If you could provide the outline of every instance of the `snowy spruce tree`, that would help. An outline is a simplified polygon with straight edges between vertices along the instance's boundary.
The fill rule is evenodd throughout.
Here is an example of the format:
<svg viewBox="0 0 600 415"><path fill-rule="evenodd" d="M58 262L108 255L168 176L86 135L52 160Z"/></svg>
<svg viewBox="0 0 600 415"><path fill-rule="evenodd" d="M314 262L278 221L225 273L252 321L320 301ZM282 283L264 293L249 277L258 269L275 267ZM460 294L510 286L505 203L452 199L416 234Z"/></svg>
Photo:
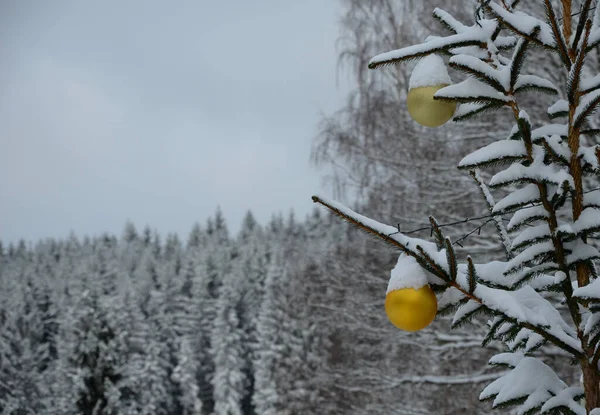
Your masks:
<svg viewBox="0 0 600 415"><path fill-rule="evenodd" d="M478 188L489 213L485 219L493 220L505 258L481 263L443 233L444 226L429 216L432 241L406 236L400 227L388 226L363 216L334 201L316 196L312 198L360 229L380 238L400 251L399 263L392 271L385 303L387 315L393 324L407 331L417 331L428 325L437 313L454 312L452 326L459 326L479 316L487 319L488 330L483 345L499 340L506 350L490 359L490 364L508 368L481 392L479 399L491 401L494 408L515 406L519 414L544 413L600 414L600 285L597 268L600 254L591 241L600 229L600 150L597 111L600 106L600 75L589 60L597 57L600 44L600 8L591 0L538 0L540 15L523 11L519 0L479 0L472 22L460 22L441 8L434 9L433 16L449 33L445 36L428 36L422 43L378 55L368 65L372 69L419 59L411 77L407 101L410 117L425 127L439 127L451 119L458 123L508 112L513 120L495 141L463 157L458 163L459 170L469 173ZM555 373L539 350L548 345L559 349L581 368L581 383L569 385ZM562 76L544 77L531 74L536 63L529 54L535 48L560 59ZM547 117L530 117L523 103L527 94L552 94L556 101L548 107ZM454 84L446 67L453 69L452 76L460 80Z"/></svg>

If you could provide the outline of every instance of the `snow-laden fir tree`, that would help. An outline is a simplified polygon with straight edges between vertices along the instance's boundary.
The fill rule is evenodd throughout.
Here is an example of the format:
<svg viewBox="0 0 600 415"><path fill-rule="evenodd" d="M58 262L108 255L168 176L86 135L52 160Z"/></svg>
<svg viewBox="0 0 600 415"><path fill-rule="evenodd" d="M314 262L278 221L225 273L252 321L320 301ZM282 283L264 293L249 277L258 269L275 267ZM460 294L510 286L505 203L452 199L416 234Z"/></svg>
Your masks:
<svg viewBox="0 0 600 415"><path fill-rule="evenodd" d="M40 325L40 317L31 292L30 284L20 284L16 278L3 278L3 291L8 294L0 309L0 413L19 413L19 411L33 413L39 411L43 385L40 381L42 368L47 365L48 351L46 344L40 341L39 329ZM24 280L30 280L33 273L33 264L29 264L20 277Z"/></svg>
<svg viewBox="0 0 600 415"><path fill-rule="evenodd" d="M202 402L199 396L199 389L196 377L198 370L198 362L193 353L193 348L190 346L188 338L184 337L180 340L179 348L179 352L177 356L178 363L173 372L171 378L179 387L179 407L181 415L201 415L202 411Z"/></svg>
<svg viewBox="0 0 600 415"><path fill-rule="evenodd" d="M283 363L286 357L285 353L287 344L280 331L283 327L282 321L290 317L285 315L285 307L277 307L279 302L285 301L287 296L281 292L284 287L284 269L279 258L275 258L269 269L267 276L265 288L267 294L259 312L257 327L260 341L255 363L255 392L253 396L254 405L258 413L266 415L278 414L284 406L278 391L279 369L284 367ZM286 367L282 372L288 372Z"/></svg>
<svg viewBox="0 0 600 415"><path fill-rule="evenodd" d="M257 414L272 415L279 414L312 413L318 405L317 398L318 389L314 383L315 373L310 370L316 355L311 343L316 336L312 333L306 305L308 299L304 276L294 276L286 270L286 264L282 257L283 249L274 251L273 260L270 264L265 283L265 297L259 312L257 326L259 343L255 355L254 368L255 384L253 401Z"/></svg>
<svg viewBox="0 0 600 415"><path fill-rule="evenodd" d="M202 402L202 410L204 414L213 414L215 402L213 382L215 370L215 358L213 353L217 348L210 347L213 341L214 329L217 319L217 311L219 295L224 275L229 266L230 254L229 231L219 209L214 218L208 218L206 226L206 230L201 232L199 226L194 226L188 240L186 274L190 276L192 283L192 297L196 307L193 313L199 319L195 330L194 355L198 360L197 382L199 389L199 396Z"/></svg>
<svg viewBox="0 0 600 415"><path fill-rule="evenodd" d="M212 380L214 391L214 412L229 415L243 415L242 404L249 382L244 371L246 355L246 350L243 344L244 334L240 319L241 309L240 275L235 273L229 273L226 277L222 288L218 305L218 312L213 330L211 346L211 353L214 357L215 371Z"/></svg>
<svg viewBox="0 0 600 415"><path fill-rule="evenodd" d="M461 104L453 115L454 122L467 122L476 117L492 117L500 111L508 111L515 120L496 141L465 156L458 164L459 169L468 172L479 188L496 228L506 258L480 264L445 236L436 220L430 217L433 242L404 235L399 228L384 225L358 214L336 202L320 197L314 199L359 228L380 238L402 251L400 264L419 264L395 269L392 275L401 280L419 276L438 293L440 312L454 312L453 325L458 326L478 316L487 316L489 329L483 345L495 340L505 343L506 351L493 357L489 363L509 368L481 392L480 399L491 400L494 408L516 405L520 414L541 413L600 414L600 344L600 285L596 268L600 254L590 241L600 229L600 146L596 144L598 135L596 110L600 107L600 74L594 73L586 59L596 54L600 43L600 10L592 0L572 1L539 0L540 9L546 11L539 16L522 11L519 0L487 0L479 2L473 23L461 22L438 7L432 14L450 33L446 36L428 36L423 43L378 55L369 62L370 69L420 58L420 63L411 78L411 89L422 88L417 96L409 94L409 110L416 120L433 125L440 125L439 112L428 114L438 120L424 120L415 105L425 105L434 108L437 103ZM546 343L561 349L581 368L581 384L566 384L536 351ZM528 59L528 54L534 47L559 57L562 65L564 84L556 84L545 78L529 74L527 68L536 63ZM523 93L554 94L557 101L548 108L548 118L531 119L523 106ZM566 306L566 315L561 315L553 299L559 297ZM454 69L453 76L462 80L453 85L445 64ZM410 276L402 272L409 268L413 270ZM492 190L502 196L494 198Z"/></svg>

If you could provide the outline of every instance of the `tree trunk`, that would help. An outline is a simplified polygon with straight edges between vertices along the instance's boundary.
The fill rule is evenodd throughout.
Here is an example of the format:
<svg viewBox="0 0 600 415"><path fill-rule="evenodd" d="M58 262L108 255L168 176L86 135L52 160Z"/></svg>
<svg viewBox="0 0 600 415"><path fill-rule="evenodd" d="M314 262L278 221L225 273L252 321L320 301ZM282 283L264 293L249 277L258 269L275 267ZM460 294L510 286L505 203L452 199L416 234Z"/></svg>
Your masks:
<svg viewBox="0 0 600 415"><path fill-rule="evenodd" d="M581 362L581 367L582 367L584 386L586 407L586 411L589 415L592 409L600 407L600 373L595 365L590 363L588 359L584 358Z"/></svg>

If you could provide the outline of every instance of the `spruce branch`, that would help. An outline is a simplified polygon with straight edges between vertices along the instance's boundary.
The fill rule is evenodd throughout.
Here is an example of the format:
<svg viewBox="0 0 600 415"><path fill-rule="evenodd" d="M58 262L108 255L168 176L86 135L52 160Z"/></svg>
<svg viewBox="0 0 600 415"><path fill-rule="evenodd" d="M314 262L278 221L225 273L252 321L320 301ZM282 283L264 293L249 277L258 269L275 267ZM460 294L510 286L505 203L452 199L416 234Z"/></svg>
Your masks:
<svg viewBox="0 0 600 415"><path fill-rule="evenodd" d="M550 0L544 0L545 7L546 11L547 19L551 27L553 36L557 46L557 50L561 59L561 60L567 69L570 70L572 64L567 44L563 33L560 29L560 25L555 13L552 5Z"/></svg>
<svg viewBox="0 0 600 415"><path fill-rule="evenodd" d="M433 17L444 27L451 32L455 34L461 33L465 31L466 26L461 23L454 18L448 13L440 8L435 8L433 12Z"/></svg>
<svg viewBox="0 0 600 415"><path fill-rule="evenodd" d="M548 108L547 113L550 119L553 120L560 117L568 117L569 113L569 106L568 101L563 99L559 99L555 104Z"/></svg>
<svg viewBox="0 0 600 415"><path fill-rule="evenodd" d="M585 27L588 20L588 16L589 12L592 8L591 7L592 0L585 0L581 7L581 11L573 15L580 14L575 36L573 40L573 46L578 53L578 45L582 35ZM581 49L585 49L587 47L583 45Z"/></svg>
<svg viewBox="0 0 600 415"><path fill-rule="evenodd" d="M569 164L569 159L564 155L559 152L558 149L553 147L550 143L546 137L541 139L541 145L543 146L544 150L549 158L555 162L563 166L568 168Z"/></svg>
<svg viewBox="0 0 600 415"><path fill-rule="evenodd" d="M496 70L490 68L488 64L475 57L467 55L456 55L449 59L449 66L474 77L480 81L492 87L497 91L504 94L506 92L504 86L499 82L497 72Z"/></svg>
<svg viewBox="0 0 600 415"><path fill-rule="evenodd" d="M538 188L542 204L548 215L547 221L552 237L552 243L554 247L554 256L560 269L568 275L569 268L566 262L566 253L561 240L556 234L556 230L558 225L556 210L553 204L549 201L547 184L540 182L535 184ZM562 282L563 292L572 318L574 323L577 328L577 336L584 345L586 339L579 328L581 323L581 314L577 304L572 297L573 289L569 279ZM522 138L525 144L530 160L533 161L532 156L533 145L531 135L531 127L526 117L522 117L516 99L511 104L515 118L518 122L519 128L522 132ZM572 156L572 165L575 159L578 168L579 162L577 158L578 148L571 147L572 137L572 132L569 128L569 145ZM574 178L576 186L575 192L577 197L581 199L583 193L581 187L577 188L577 180ZM585 265L581 264L577 266L578 280L581 279L580 274L584 273ZM581 360L582 369L585 373L588 364L583 360ZM570 122L573 112L571 106L569 113ZM571 175L573 175L573 169L571 168Z"/></svg>
<svg viewBox="0 0 600 415"><path fill-rule="evenodd" d="M446 256L448 265L450 272L449 274L452 281L454 281L457 279L458 269L458 263L454 249L449 237L446 237L445 240Z"/></svg>
<svg viewBox="0 0 600 415"><path fill-rule="evenodd" d="M534 44L554 51L557 45L547 42L540 32L539 32L534 36L531 31L527 32L518 28L516 22L521 16L516 16L510 11L499 6L492 2L490 2L485 5L485 9L493 16L500 21L501 26L505 27L512 32L516 34L521 38L533 43ZM547 27L547 31L551 31L551 28Z"/></svg>
<svg viewBox="0 0 600 415"><path fill-rule="evenodd" d="M569 267L566 263L566 255L562 240L555 234L558 227L558 221L556 211L553 204L548 199L548 191L547 184L541 182L536 183L540 196L541 203L548 216L545 220L547 221L552 238L551 238L554 249L555 262L557 263L560 269L568 275L569 271ZM513 112L522 133L522 138L525 143L530 158L532 161L532 153L533 145L531 137L531 127L529 122L526 118L521 116L521 112L515 99L513 103ZM572 287L570 281L563 281L563 291L571 316L576 327L579 327L581 322L581 315L578 307L572 296ZM577 336L581 339L582 335L580 329Z"/></svg>
<svg viewBox="0 0 600 415"><path fill-rule="evenodd" d="M497 215L492 216L494 221L498 235L504 249L507 260L509 260L513 257L511 247L511 243L506 227L502 221L501 216ZM487 207L490 214L493 214L495 203L494 199L479 173L478 168L470 171L470 175L477 184L485 201Z"/></svg>
<svg viewBox="0 0 600 415"><path fill-rule="evenodd" d="M580 82L585 58L587 54L586 49L589 39L591 28L591 20L588 20L585 26L585 34L583 39L582 46L576 56L574 64L570 71L567 83L567 94L569 101L569 103L572 107L576 107L580 99L581 94L580 91Z"/></svg>
<svg viewBox="0 0 600 415"><path fill-rule="evenodd" d="M391 237L394 233L389 234L375 229L362 221L361 219L367 219L364 222L368 222L372 220L361 217L354 217L342 211L327 201L316 195L312 197L313 202L323 205L336 215L361 230L384 241L385 243L401 250L408 255L415 256L414 252L410 250Z"/></svg>
<svg viewBox="0 0 600 415"><path fill-rule="evenodd" d="M494 314L501 315L510 320L514 321L515 324L539 334L553 344L579 358L583 357L581 351L566 343L555 335L547 331L548 327L540 327L526 321L519 321L514 318L507 316L504 311L492 309L489 304L485 304L483 300L477 294L477 288L474 293L470 293L468 287L464 287L459 283L458 279L452 280L448 272L439 264L417 243L415 252L408 246L412 241L403 235L399 235L389 236L386 232L394 228L365 217L351 210L336 203L317 196L313 196L313 201L322 205L329 209L335 214L362 230L398 248L406 254L414 257L421 266L445 282L447 286L454 288L466 297L475 302L483 305Z"/></svg>
<svg viewBox="0 0 600 415"><path fill-rule="evenodd" d="M444 248L445 244L445 239L443 234L438 223L433 216L430 216L429 219L431 226L431 236L435 236L436 247L437 245L438 250L442 250ZM413 232L408 232L404 234L413 233L417 231L411 231Z"/></svg>
<svg viewBox="0 0 600 415"><path fill-rule="evenodd" d="M491 314L488 308L481 304L470 300L459 308L455 314L451 324L451 328L455 329L463 326L468 323L473 321L473 319L479 315L486 314Z"/></svg>
<svg viewBox="0 0 600 415"><path fill-rule="evenodd" d="M506 106L507 102L505 99L493 97L488 95L468 93L463 96L457 96L450 92L450 89L454 90L452 85L441 89L435 93L434 100L438 100L451 103L455 102L463 104L478 104L494 106ZM458 83L456 89L460 88ZM449 95L442 95L446 93Z"/></svg>
<svg viewBox="0 0 600 415"><path fill-rule="evenodd" d="M592 137L600 136L600 129L585 129L587 130L582 130L581 133L582 135L586 135ZM600 159L599 160L600 162Z"/></svg>
<svg viewBox="0 0 600 415"><path fill-rule="evenodd" d="M594 77L586 79L583 81L581 83L580 89L580 93L583 95L587 94L595 90L600 88L600 74L599 74ZM599 10L599 14L600 16L600 12Z"/></svg>
<svg viewBox="0 0 600 415"><path fill-rule="evenodd" d="M543 206L542 202L527 202L527 205L515 205L519 207L512 209L504 209L487 215L483 215L475 217L470 217L457 221L440 224L436 222L436 227L441 233L441 228L454 226L474 221L492 218L517 212L523 210ZM425 226L427 227L422 227L408 231L400 231L393 227L394 232L389 235L390 236L401 232L404 235L408 235L420 232L433 230L431 226ZM600 186L584 192L586 194L600 190ZM491 221L486 221L485 223L479 226L473 231L468 234L473 233ZM441 237L442 245L444 239L443 234ZM465 237L461 237L459 240L467 239ZM437 235L436 237L436 245L437 243ZM435 227L433 236L435 234ZM454 244L456 244L455 240Z"/></svg>
<svg viewBox="0 0 600 415"><path fill-rule="evenodd" d="M435 41L427 42L417 47L412 46L397 50L378 55L371 59L368 65L368 69L375 69L384 66L391 65L397 63L421 58L434 53L444 53L451 49L469 46L481 45L481 41L478 36L473 36L469 33L462 33L443 38Z"/></svg>
<svg viewBox="0 0 600 415"><path fill-rule="evenodd" d="M482 347L486 347L490 342L496 338L497 334L497 332L504 323L504 321L502 318L496 317L493 321L489 327L488 332L482 341Z"/></svg>
<svg viewBox="0 0 600 415"><path fill-rule="evenodd" d="M600 88L591 93L584 96L584 98L580 100L579 105L577 109L574 114L573 125L574 129L580 129L583 125L586 119L597 111L600 106Z"/></svg>
<svg viewBox="0 0 600 415"><path fill-rule="evenodd" d="M483 49L487 48L486 41L491 37L497 35L499 26L493 21L486 21L486 24L480 27L470 26L469 30L445 37L436 38L421 44L406 47L377 55L371 59L368 65L369 70L401 62L420 58L435 53L449 53L449 50L469 46L478 46Z"/></svg>
<svg viewBox="0 0 600 415"><path fill-rule="evenodd" d="M475 267L473 262L471 256L467 256L468 267L468 271L469 293L473 294L477 285L477 277Z"/></svg>
<svg viewBox="0 0 600 415"><path fill-rule="evenodd" d="M465 104L461 105L455 114L453 118L453 122L460 122L469 120L478 115L497 110L505 107L505 103L489 103L485 104Z"/></svg>

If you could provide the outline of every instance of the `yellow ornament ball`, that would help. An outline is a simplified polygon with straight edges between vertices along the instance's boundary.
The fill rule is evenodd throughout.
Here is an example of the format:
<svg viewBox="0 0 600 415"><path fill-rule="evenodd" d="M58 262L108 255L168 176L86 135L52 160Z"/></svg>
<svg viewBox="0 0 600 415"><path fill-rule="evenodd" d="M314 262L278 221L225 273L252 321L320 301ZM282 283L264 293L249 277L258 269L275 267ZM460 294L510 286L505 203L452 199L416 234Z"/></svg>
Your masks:
<svg viewBox="0 0 600 415"><path fill-rule="evenodd" d="M444 124L451 119L455 112L456 106L456 102L447 102L439 100L434 100L434 94L448 84L443 84L434 86L423 86L410 89L407 98L407 104L409 113L416 122L426 127L438 127Z"/></svg>
<svg viewBox="0 0 600 415"><path fill-rule="evenodd" d="M404 331L413 332L421 330L429 325L435 318L437 311L437 299L429 284L417 289L413 288L403 288L391 291L387 293L385 301L385 307L386 313L391 323L396 327Z"/></svg>

